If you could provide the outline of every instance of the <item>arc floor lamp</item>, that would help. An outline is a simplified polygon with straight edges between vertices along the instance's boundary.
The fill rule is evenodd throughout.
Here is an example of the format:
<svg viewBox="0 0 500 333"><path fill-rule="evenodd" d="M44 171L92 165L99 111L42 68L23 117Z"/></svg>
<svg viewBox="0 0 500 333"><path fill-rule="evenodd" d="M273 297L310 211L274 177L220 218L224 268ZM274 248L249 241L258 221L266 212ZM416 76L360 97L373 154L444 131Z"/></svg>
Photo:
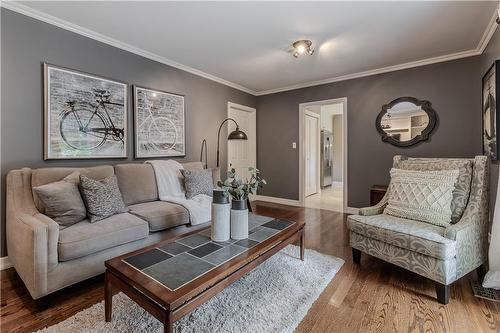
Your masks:
<svg viewBox="0 0 500 333"><path fill-rule="evenodd" d="M230 118L226 118L221 124L218 131L217 140L217 167L219 167L220 145L220 134L222 127L226 122L231 121L235 123L236 127L235 131L230 132L227 139L230 140L248 140L246 133L245 133L239 129L239 125L238 124L234 119ZM247 206L250 212L252 211L252 208L250 204L249 198L247 198Z"/></svg>
<svg viewBox="0 0 500 333"><path fill-rule="evenodd" d="M236 130L230 132L227 138L229 140L248 140L246 133L245 133L239 129L239 125L238 124L234 119L230 118L226 118L221 124L218 131L217 140L217 162L216 166L219 167L220 146L220 134L222 127L226 122L230 121L234 122L236 126Z"/></svg>

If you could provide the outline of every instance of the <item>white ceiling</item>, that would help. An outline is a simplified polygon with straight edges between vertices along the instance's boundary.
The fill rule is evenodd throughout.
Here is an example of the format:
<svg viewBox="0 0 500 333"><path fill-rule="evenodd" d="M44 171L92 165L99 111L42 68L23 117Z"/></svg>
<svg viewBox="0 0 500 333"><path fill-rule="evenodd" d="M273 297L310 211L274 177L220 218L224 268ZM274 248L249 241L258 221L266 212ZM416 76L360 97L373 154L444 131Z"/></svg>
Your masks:
<svg viewBox="0 0 500 333"><path fill-rule="evenodd" d="M83 29L88 36L94 34L117 45L122 45L156 59L209 77L257 94L261 94L325 81L365 75L382 68L404 64L405 67L452 58L456 58L480 53L492 18L499 2L256 2L74 2L21 2L28 11L36 10L39 17L54 17L75 30ZM314 56L305 56L295 59L288 51L290 43L298 39L311 39L316 50Z"/></svg>

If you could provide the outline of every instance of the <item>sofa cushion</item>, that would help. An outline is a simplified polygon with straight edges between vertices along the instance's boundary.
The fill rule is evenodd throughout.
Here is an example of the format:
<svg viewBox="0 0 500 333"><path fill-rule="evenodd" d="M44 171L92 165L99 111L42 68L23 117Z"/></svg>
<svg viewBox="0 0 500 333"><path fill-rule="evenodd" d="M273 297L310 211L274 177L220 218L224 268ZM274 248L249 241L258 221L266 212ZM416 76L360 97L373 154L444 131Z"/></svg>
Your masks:
<svg viewBox="0 0 500 333"><path fill-rule="evenodd" d="M135 216L128 213L124 213L115 215L94 223L90 223L88 219L75 224L60 231L59 235L58 250L58 255L59 261L66 261L82 257L97 252L117 246L148 237L149 231L147 222Z"/></svg>
<svg viewBox="0 0 500 333"><path fill-rule="evenodd" d="M214 187L213 184L213 176L212 169L194 170L180 170L182 175L184 176L184 186L187 199L191 199L197 195L202 194L212 196Z"/></svg>
<svg viewBox="0 0 500 333"><path fill-rule="evenodd" d="M384 214L422 221L441 226L446 226L450 224L452 212L451 209L452 193L455 187L459 172L458 170L430 171L421 171L407 170L392 168L390 172L391 176L391 180L388 191L388 204L384 210Z"/></svg>
<svg viewBox="0 0 500 333"><path fill-rule="evenodd" d="M103 165L101 166L82 168L63 168L59 167L41 168L32 170L31 183L32 188L62 180L69 175L79 170L80 174L93 179L102 179L114 175L114 168L109 165ZM44 207L37 194L33 190L33 197L35 205L39 212L45 213Z"/></svg>
<svg viewBox="0 0 500 333"><path fill-rule="evenodd" d="M130 205L158 200L158 193L155 174L151 164L144 163L140 164L136 163L132 163L128 164L119 164L115 166L115 171L119 187L126 205Z"/></svg>
<svg viewBox="0 0 500 333"><path fill-rule="evenodd" d="M348 228L355 233L393 245L439 259L445 260L456 256L455 241L444 237L445 228L427 223L418 221L401 218L384 214L379 214L370 216L352 215L348 216Z"/></svg>
<svg viewBox="0 0 500 333"><path fill-rule="evenodd" d="M412 159L400 160L397 167L405 170L428 171L453 170L459 169L459 175L453 191L453 198L451 204L452 216L451 223L455 223L459 221L466 207L469 197L472 178L473 165L473 161L468 159L423 159L413 158Z"/></svg>
<svg viewBox="0 0 500 333"><path fill-rule="evenodd" d="M63 228L69 226L85 219L86 217L86 209L79 190L77 181L79 173L80 172L76 171L60 181L34 187L33 190L38 196L44 205L45 213Z"/></svg>
<svg viewBox="0 0 500 333"><path fill-rule="evenodd" d="M154 232L189 223L189 214L186 208L176 204L160 201L155 201L153 202L142 203L129 206L129 213L141 218L149 223L149 231Z"/></svg>
<svg viewBox="0 0 500 333"><path fill-rule="evenodd" d="M104 219L115 214L123 213L127 211L127 209L123 201L117 182L116 176L111 176L101 180L95 180L82 175L80 177L80 190L87 209L87 214L91 223Z"/></svg>

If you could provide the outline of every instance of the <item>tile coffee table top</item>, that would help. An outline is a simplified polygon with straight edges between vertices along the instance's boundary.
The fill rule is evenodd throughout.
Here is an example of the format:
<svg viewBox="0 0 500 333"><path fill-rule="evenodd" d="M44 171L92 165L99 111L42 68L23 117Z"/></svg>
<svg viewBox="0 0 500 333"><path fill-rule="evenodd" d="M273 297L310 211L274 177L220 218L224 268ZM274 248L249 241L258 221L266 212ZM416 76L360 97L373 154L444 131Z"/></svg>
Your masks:
<svg viewBox="0 0 500 333"><path fill-rule="evenodd" d="M283 230L293 225L294 222L251 214L249 214L249 238L237 241L232 239L225 242L213 242L210 237L210 227L201 231L141 253L122 259L127 264L160 283L171 290L175 290L241 254Z"/></svg>

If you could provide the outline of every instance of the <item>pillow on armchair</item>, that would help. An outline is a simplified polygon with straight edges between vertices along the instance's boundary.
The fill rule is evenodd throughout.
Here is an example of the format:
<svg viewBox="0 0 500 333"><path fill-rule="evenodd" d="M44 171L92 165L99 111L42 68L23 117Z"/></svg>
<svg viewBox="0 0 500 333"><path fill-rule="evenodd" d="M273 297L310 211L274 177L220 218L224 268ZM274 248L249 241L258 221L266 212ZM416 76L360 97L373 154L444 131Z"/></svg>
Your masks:
<svg viewBox="0 0 500 333"><path fill-rule="evenodd" d="M469 197L472 178L473 169L471 160L463 159L441 159L431 160L427 159L424 161L416 158L402 160L398 163L397 168L406 170L425 171L459 170L459 175L453 191L453 197L451 205L452 215L451 224L455 223L459 221L467 205Z"/></svg>
<svg viewBox="0 0 500 333"><path fill-rule="evenodd" d="M391 178L388 193L388 204L384 210L384 214L415 220L417 220L445 227L451 224L452 213L451 204L453 197L453 191L459 175L459 170L426 171L403 170L394 168L390 170Z"/></svg>

